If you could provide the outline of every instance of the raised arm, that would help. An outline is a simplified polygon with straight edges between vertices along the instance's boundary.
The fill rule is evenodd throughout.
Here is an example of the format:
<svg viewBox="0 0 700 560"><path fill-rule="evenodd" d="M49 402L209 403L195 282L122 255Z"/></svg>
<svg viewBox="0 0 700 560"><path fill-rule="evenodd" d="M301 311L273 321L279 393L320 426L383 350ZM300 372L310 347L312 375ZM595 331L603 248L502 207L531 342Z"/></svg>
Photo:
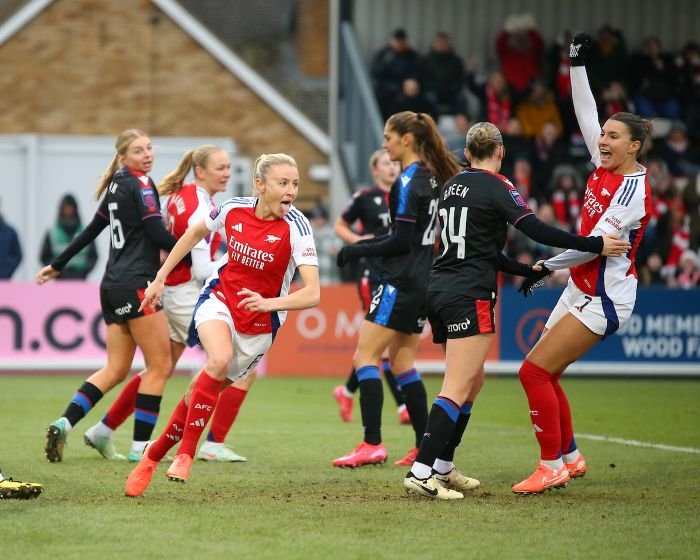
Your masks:
<svg viewBox="0 0 700 560"><path fill-rule="evenodd" d="M586 56L592 47L592 42L588 34L582 33L574 37L570 46L570 72L573 103L579 126L590 154L591 160L596 166L600 166L600 155L598 147L598 140L601 129L598 117L596 103L590 87L585 67Z"/></svg>

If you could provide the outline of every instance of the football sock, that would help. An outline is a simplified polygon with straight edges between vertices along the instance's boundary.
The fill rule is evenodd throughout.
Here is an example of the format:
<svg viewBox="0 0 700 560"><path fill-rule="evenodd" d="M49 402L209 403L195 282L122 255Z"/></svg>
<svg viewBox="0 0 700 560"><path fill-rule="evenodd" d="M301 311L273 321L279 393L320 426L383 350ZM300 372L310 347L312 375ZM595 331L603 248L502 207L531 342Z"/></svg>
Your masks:
<svg viewBox="0 0 700 560"><path fill-rule="evenodd" d="M345 386L346 392L346 396L352 396L357 390L359 386L359 382L356 373L355 369L353 368L346 382Z"/></svg>
<svg viewBox="0 0 700 560"><path fill-rule="evenodd" d="M455 468L453 461L447 461L440 459L435 459L433 466L433 470L440 474L446 474Z"/></svg>
<svg viewBox="0 0 700 560"><path fill-rule="evenodd" d="M113 430L109 427L104 424L102 420L94 426L96 435L105 437L109 438L113 435Z"/></svg>
<svg viewBox="0 0 700 560"><path fill-rule="evenodd" d="M378 445L382 442L381 433L381 418L383 403L383 388L381 378L377 366L363 366L356 371L359 382L361 415L364 428L364 441L373 445Z"/></svg>
<svg viewBox="0 0 700 560"><path fill-rule="evenodd" d="M566 454L576 449L576 445L574 439L571 410L568 399L560 384L560 380L561 374L552 375L552 384L558 400L559 406L559 410L561 437L561 453Z"/></svg>
<svg viewBox="0 0 700 560"><path fill-rule="evenodd" d="M137 442L146 442L150 440L158 418L162 395L150 395L141 393L137 393L135 401L134 416L134 423L133 440Z"/></svg>
<svg viewBox="0 0 700 560"><path fill-rule="evenodd" d="M166 455L169 450L181 440L187 415L188 407L183 397L176 406L168 422L167 428L155 442L150 447L148 451L148 457L152 460L159 461Z"/></svg>
<svg viewBox="0 0 700 560"><path fill-rule="evenodd" d="M453 463L454 455L456 448L460 445L462 437L467 427L471 414L473 403L468 401L464 403L460 409L459 415L457 419L454 431L444 450L438 455L438 458L446 462Z"/></svg>
<svg viewBox="0 0 700 560"><path fill-rule="evenodd" d="M136 397L142 378L140 375L135 375L122 389L118 396L102 419L102 423L113 430L117 429L134 411Z"/></svg>
<svg viewBox="0 0 700 560"><path fill-rule="evenodd" d="M213 417L211 426L206 441L223 443L235 420L245 399L248 394L248 390L244 390L231 385L220 393Z"/></svg>
<svg viewBox="0 0 700 560"><path fill-rule="evenodd" d="M530 416L541 451L541 459L545 461L552 461L558 459L561 454L561 435L559 405L558 397L552 384L552 375L542 368L530 362L526 359L521 366L519 373L519 378L527 396L530 412Z"/></svg>
<svg viewBox="0 0 700 560"><path fill-rule="evenodd" d="M84 382L71 400L63 415L68 421L73 428L99 401L103 396L102 391L89 382Z"/></svg>
<svg viewBox="0 0 700 560"><path fill-rule="evenodd" d="M427 396L424 385L420 376L416 369L414 368L396 376L397 383L403 394L415 435L415 447L420 447L426 428L428 418L427 403Z"/></svg>
<svg viewBox="0 0 700 560"><path fill-rule="evenodd" d="M425 430L425 437L423 437L416 459L416 462L432 468L436 459L443 451L453 434L460 412L460 407L453 401L446 397L438 396L435 400L432 406ZM419 477L424 478L421 474L422 468L418 468L418 472L412 468L411 471Z"/></svg>
<svg viewBox="0 0 700 560"><path fill-rule="evenodd" d="M541 464L542 463L553 469L554 469L558 470L563 468L564 467L564 463L561 457L557 459L549 460L541 460Z"/></svg>
<svg viewBox="0 0 700 560"><path fill-rule="evenodd" d="M562 457L563 461L568 464L576 462L581 456L580 452L576 449L575 449L569 453L564 454Z"/></svg>
<svg viewBox="0 0 700 560"><path fill-rule="evenodd" d="M196 381L193 389L182 439L178 452L178 454L186 454L194 458L197 445L203 431L212 415L217 402L222 386L222 381L213 378L203 370Z"/></svg>
<svg viewBox="0 0 700 560"><path fill-rule="evenodd" d="M383 358L381 362L381 367L388 386L398 407L405 404L404 396L391 369L389 358Z"/></svg>

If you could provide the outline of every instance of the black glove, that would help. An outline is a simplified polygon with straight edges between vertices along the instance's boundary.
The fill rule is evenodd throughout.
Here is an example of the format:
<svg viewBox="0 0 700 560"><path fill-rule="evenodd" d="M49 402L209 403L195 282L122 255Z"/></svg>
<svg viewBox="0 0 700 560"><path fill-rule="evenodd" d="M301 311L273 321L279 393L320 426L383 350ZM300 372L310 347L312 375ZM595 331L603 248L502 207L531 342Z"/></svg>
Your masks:
<svg viewBox="0 0 700 560"><path fill-rule="evenodd" d="M530 273L522 283L518 291L522 293L525 298L532 294L534 290L545 285L551 272L545 267L544 263L541 264L542 270L540 271L536 271L532 268Z"/></svg>
<svg viewBox="0 0 700 560"><path fill-rule="evenodd" d="M569 58L570 64L572 67L581 66L585 66L587 56L590 52L593 46L592 38L587 33L579 33L573 37L570 45Z"/></svg>
<svg viewBox="0 0 700 560"><path fill-rule="evenodd" d="M354 244L352 245L347 245L341 248L337 254L336 260L338 267L342 267L352 260L356 259L361 256L357 246Z"/></svg>

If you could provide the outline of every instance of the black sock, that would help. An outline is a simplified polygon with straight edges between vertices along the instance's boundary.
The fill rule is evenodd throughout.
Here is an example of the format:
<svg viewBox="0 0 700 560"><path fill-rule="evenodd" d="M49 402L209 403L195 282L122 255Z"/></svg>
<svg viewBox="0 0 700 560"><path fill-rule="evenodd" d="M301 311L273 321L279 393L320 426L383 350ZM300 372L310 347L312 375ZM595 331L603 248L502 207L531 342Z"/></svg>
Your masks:
<svg viewBox="0 0 700 560"><path fill-rule="evenodd" d="M359 386L359 382L354 368L353 368L346 382L345 386L348 392L355 393Z"/></svg>
<svg viewBox="0 0 700 560"><path fill-rule="evenodd" d="M381 433L381 419L383 403L383 387L377 366L364 366L357 371L357 375L359 382L361 415L364 428L364 441L373 445L377 445L382 442Z"/></svg>
<svg viewBox="0 0 700 560"><path fill-rule="evenodd" d="M92 384L88 382L84 382L72 398L63 415L70 422L71 426L75 426L99 401L103 396L102 391Z"/></svg>
<svg viewBox="0 0 700 560"><path fill-rule="evenodd" d="M135 403L133 440L141 442L150 440L158 417L162 396L137 393Z"/></svg>
<svg viewBox="0 0 700 560"><path fill-rule="evenodd" d="M389 359L385 358L382 361L382 369L388 386L398 407L405 404L405 399L403 394L391 369Z"/></svg>
<svg viewBox="0 0 700 560"><path fill-rule="evenodd" d="M427 396L424 385L420 376L421 375L413 368L397 376L397 382L402 391L415 435L415 447L420 447L421 441L425 432L428 418L427 401Z"/></svg>
<svg viewBox="0 0 700 560"><path fill-rule="evenodd" d="M449 462L453 462L455 451L461 442L462 437L467 427L471 414L472 402L467 402L461 407L454 431L443 452L438 455L437 458Z"/></svg>
<svg viewBox="0 0 700 560"><path fill-rule="evenodd" d="M452 401L445 397L438 396L435 400L431 409L425 433L416 460L418 462L432 467L436 458L442 454L453 434L459 414L459 407Z"/></svg>

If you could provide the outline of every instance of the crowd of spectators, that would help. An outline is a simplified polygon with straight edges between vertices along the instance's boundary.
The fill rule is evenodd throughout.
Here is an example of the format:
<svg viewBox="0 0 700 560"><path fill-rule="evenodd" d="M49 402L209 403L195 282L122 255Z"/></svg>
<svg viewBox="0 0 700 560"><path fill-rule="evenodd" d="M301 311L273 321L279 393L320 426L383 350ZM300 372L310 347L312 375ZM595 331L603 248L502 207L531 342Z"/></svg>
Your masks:
<svg viewBox="0 0 700 560"><path fill-rule="evenodd" d="M387 44L372 57L370 72L383 117L404 110L430 113L436 120L451 150L460 157L470 122L490 121L502 131L507 154L502 171L514 184L542 220L574 232L577 228L585 189L585 179L593 168L576 122L571 95L568 51L572 33L564 31L550 44L542 37L531 14L508 15L493 44L498 62L497 67L484 68L475 56L460 56L454 49L448 33L437 32L427 53L422 54L412 47L405 29L394 30ZM595 44L587 72L598 103L601 122L618 111L629 111L654 120L655 134L644 150L643 164L647 166L653 195L652 218L636 260L641 284L686 288L700 287L700 44L690 41L678 52L666 52L659 37L647 37L638 45L629 45L622 31L606 24L593 33ZM524 261L549 257L552 251L514 233L508 240L508 252ZM553 281L566 282L566 273L562 273Z"/></svg>

